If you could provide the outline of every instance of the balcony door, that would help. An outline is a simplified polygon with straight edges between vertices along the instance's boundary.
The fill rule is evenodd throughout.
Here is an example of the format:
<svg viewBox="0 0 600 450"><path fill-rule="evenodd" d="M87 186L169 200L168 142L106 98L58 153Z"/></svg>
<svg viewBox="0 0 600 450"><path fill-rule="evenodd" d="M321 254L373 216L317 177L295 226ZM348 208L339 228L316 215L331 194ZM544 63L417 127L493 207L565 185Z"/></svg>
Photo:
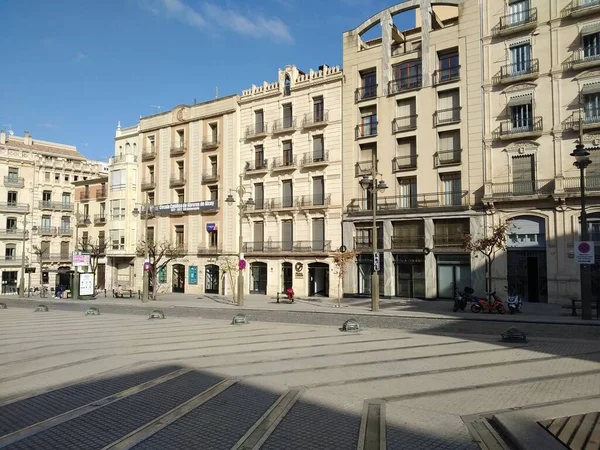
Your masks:
<svg viewBox="0 0 600 450"><path fill-rule="evenodd" d="M292 180L283 180L282 183L282 207L287 208L293 206L293 189Z"/></svg>
<svg viewBox="0 0 600 450"><path fill-rule="evenodd" d="M416 177L404 177L402 178L398 178L399 202L399 208L417 208L417 182Z"/></svg>
<svg viewBox="0 0 600 450"><path fill-rule="evenodd" d="M510 74L513 75L528 73L531 71L531 45L528 43L525 44L510 46Z"/></svg>
<svg viewBox="0 0 600 450"><path fill-rule="evenodd" d="M420 86L419 85L422 67L420 61L413 61L400 64L393 67L394 81L395 85L393 91L397 92Z"/></svg>
<svg viewBox="0 0 600 450"><path fill-rule="evenodd" d="M281 227L282 237L282 251L292 251L293 245L293 220L283 220L281 223L282 229Z"/></svg>
<svg viewBox="0 0 600 450"><path fill-rule="evenodd" d="M260 221L261 222L254 222L254 227L253 234L254 238L253 251L263 251L264 245L264 222Z"/></svg>
<svg viewBox="0 0 600 450"><path fill-rule="evenodd" d="M590 94L584 95L584 118L585 122L590 123L595 123L600 122L600 93L594 93Z"/></svg>
<svg viewBox="0 0 600 450"><path fill-rule="evenodd" d="M323 218L316 218L312 220L312 250L317 251L324 251L324 246L325 226Z"/></svg>
<svg viewBox="0 0 600 450"><path fill-rule="evenodd" d="M290 128L292 125L292 104L288 104L283 106L283 128Z"/></svg>
<svg viewBox="0 0 600 450"><path fill-rule="evenodd" d="M514 26L521 24L526 23L529 17L529 12L530 8L528 0L522 1L513 1L515 0L509 2L509 25Z"/></svg>
<svg viewBox="0 0 600 450"><path fill-rule="evenodd" d="M317 177L313 177L312 181L313 183L313 205L324 205L325 201L325 196L324 177L319 176Z"/></svg>
<svg viewBox="0 0 600 450"><path fill-rule="evenodd" d="M449 173L440 175L440 179L442 187L443 194L442 195L442 206L456 206L461 205L461 178L460 173Z"/></svg>
<svg viewBox="0 0 600 450"><path fill-rule="evenodd" d="M264 209L264 184L262 183L258 183L254 185L255 203L255 209L260 210Z"/></svg>
<svg viewBox="0 0 600 450"><path fill-rule="evenodd" d="M529 104L515 105L511 107L511 112L512 132L527 131L531 129L533 124L532 103L527 103Z"/></svg>
<svg viewBox="0 0 600 450"><path fill-rule="evenodd" d="M586 34L582 36L584 58L596 58L600 56L600 33L596 32L594 33Z"/></svg>
<svg viewBox="0 0 600 450"><path fill-rule="evenodd" d="M526 194L534 192L535 168L533 155L526 155L524 156L516 156L512 158L513 190L513 194Z"/></svg>

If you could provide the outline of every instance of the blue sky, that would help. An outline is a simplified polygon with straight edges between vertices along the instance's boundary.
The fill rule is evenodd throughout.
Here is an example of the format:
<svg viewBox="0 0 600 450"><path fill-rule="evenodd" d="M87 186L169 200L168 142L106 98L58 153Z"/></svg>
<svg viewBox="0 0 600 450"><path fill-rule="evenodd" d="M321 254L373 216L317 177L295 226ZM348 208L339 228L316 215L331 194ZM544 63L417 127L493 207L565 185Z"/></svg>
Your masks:
<svg viewBox="0 0 600 450"><path fill-rule="evenodd" d="M214 99L217 85L220 96L238 93L254 84L275 80L278 69L292 63L305 71L323 64L342 65L341 43L343 31L353 28L370 16L396 2L379 0L260 0L244 1L224 0L0 0L0 16L2 20L2 51L0 128L8 130L9 123L17 136L28 130L36 138L75 145L82 153L91 158L105 159L113 153L113 139L117 120L124 126L136 124L138 117L157 113L156 104L165 110L179 104Z"/></svg>

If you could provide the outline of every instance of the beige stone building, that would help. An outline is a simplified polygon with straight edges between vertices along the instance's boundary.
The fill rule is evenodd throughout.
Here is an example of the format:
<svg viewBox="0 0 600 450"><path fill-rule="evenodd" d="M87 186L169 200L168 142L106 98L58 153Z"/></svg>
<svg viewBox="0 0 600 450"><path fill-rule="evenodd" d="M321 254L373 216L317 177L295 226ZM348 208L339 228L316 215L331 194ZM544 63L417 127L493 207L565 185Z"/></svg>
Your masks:
<svg viewBox="0 0 600 450"><path fill-rule="evenodd" d="M485 155L484 201L490 214L489 223L511 221L506 253L497 262L494 275L496 286L508 283L529 301L567 302L571 298L579 297L579 266L574 262L573 243L579 238L580 196L579 170L573 167L574 158L570 156L582 132L586 146L600 145L600 3L594 0L510 1L495 0L482 3L484 109L481 114L485 125ZM588 200L589 230L593 240L600 242L600 150L593 150L590 157L592 164L588 167L586 183ZM597 249L596 264L593 268L596 278L600 270L600 255ZM597 295L600 291L597 277L593 285Z"/></svg>
<svg viewBox="0 0 600 450"><path fill-rule="evenodd" d="M292 286L296 296L337 296L334 266L330 256L332 251L337 251L341 244L342 188L341 119L342 71L337 67L320 66L317 71L303 72L294 66L288 66L279 72L277 81L256 86L243 91L240 98L241 156L244 189L253 199L255 204L246 209L243 220L243 253L249 264L246 292L274 295Z"/></svg>
<svg viewBox="0 0 600 450"><path fill-rule="evenodd" d="M0 204L0 270L2 274L2 292L15 292L21 276L23 237L25 237L25 265L35 268L36 272L31 275L31 288L39 288L43 283L53 290L60 285L71 286L71 255L74 248L74 233L76 222L73 182L94 178L105 171L101 163L88 160L73 146L34 139L27 131L22 138L0 131L0 154L3 182L0 188L2 200ZM39 254L43 255L41 272ZM27 288L29 277L25 277Z"/></svg>
<svg viewBox="0 0 600 450"><path fill-rule="evenodd" d="M193 293L222 293L226 290L223 272L220 268L224 257L237 254L237 209L226 205L223 201L237 185L240 162L238 148L237 95L193 105L181 105L167 112L142 118L136 126L117 129L115 140L115 156L111 158L109 179L110 217L107 225L109 240L107 248L108 265L107 284L110 288L120 285L142 290L143 258L136 250L144 235L158 244L167 242L182 248L185 255L171 262L158 276L158 290ZM146 231L144 212L148 204L150 212ZM136 216L133 212L135 208L143 213Z"/></svg>
<svg viewBox="0 0 600 450"><path fill-rule="evenodd" d="M397 4L375 15L343 35L344 86L343 91L343 158L344 164L343 191L345 211L343 237L345 246L359 251L355 270L350 270L345 285L345 293L370 295L373 266L372 239L376 238L380 264L380 296L446 298L454 296L454 289L470 285L481 292L484 287L483 260L462 250L462 233L480 236L484 228L481 199L483 195L482 112L479 2L474 0L454 1L413 0ZM377 237L372 236L373 205L370 191L364 191L359 182L363 176L371 174L374 159L376 164L377 179L386 183L387 189L377 195ZM417 19L413 29L399 29L394 23L394 18L413 13Z"/></svg>

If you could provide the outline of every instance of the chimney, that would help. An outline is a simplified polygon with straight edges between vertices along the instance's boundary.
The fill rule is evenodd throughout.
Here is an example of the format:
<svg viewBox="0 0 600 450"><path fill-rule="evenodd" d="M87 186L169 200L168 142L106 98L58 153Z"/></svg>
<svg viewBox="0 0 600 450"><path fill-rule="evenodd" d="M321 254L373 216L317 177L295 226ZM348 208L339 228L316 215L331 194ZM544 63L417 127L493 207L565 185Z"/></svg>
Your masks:
<svg viewBox="0 0 600 450"><path fill-rule="evenodd" d="M6 132L4 130L0 130L0 144L6 144Z"/></svg>
<svg viewBox="0 0 600 450"><path fill-rule="evenodd" d="M29 131L25 131L24 134L24 144L27 145L32 145L32 140Z"/></svg>

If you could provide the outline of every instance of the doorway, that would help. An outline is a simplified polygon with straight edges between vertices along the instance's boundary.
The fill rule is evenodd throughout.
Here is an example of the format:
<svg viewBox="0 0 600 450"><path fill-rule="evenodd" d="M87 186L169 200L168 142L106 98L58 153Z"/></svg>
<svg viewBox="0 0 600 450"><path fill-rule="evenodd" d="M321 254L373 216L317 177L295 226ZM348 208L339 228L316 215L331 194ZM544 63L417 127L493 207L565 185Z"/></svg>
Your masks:
<svg viewBox="0 0 600 450"><path fill-rule="evenodd" d="M507 261L508 267L508 286L511 291L516 291L526 302L536 302L547 303L547 283L546 250L535 251L513 250L509 248Z"/></svg>
<svg viewBox="0 0 600 450"><path fill-rule="evenodd" d="M105 277L106 265L103 263L99 263L97 266L97 279L96 283L98 288L102 290L105 289Z"/></svg>
<svg viewBox="0 0 600 450"><path fill-rule="evenodd" d="M285 293L287 289L292 287L293 285L293 272L292 263L288 262L284 262L286 263L282 263L282 280L283 292Z"/></svg>
<svg viewBox="0 0 600 450"><path fill-rule="evenodd" d="M174 264L172 267L172 293L185 293L185 266L181 264Z"/></svg>
<svg viewBox="0 0 600 450"><path fill-rule="evenodd" d="M252 282L250 292L253 293L266 295L267 289L267 264L260 262L251 263L251 274Z"/></svg>
<svg viewBox="0 0 600 450"><path fill-rule="evenodd" d="M456 288L461 291L466 287L471 285L470 255L438 255L437 260L438 268L437 272L438 280L438 297L443 299L454 298Z"/></svg>
<svg viewBox="0 0 600 450"><path fill-rule="evenodd" d="M219 266L213 264L209 264L205 266L205 293L218 294L219 292Z"/></svg>
<svg viewBox="0 0 600 450"><path fill-rule="evenodd" d="M311 263L308 265L309 269L308 273L309 275L309 296L316 296L329 297L329 265L325 263L316 263Z"/></svg>
<svg viewBox="0 0 600 450"><path fill-rule="evenodd" d="M369 253L359 254L357 258L358 278L358 295L371 295L371 279L373 271L373 254ZM379 277L379 286L380 296L383 295L384 289L384 277L383 272L384 260L382 252L379 254L380 264L378 273Z"/></svg>
<svg viewBox="0 0 600 450"><path fill-rule="evenodd" d="M55 279L55 288L63 287L65 289L72 289L72 285L73 271L68 267L59 267Z"/></svg>
<svg viewBox="0 0 600 450"><path fill-rule="evenodd" d="M2 274L2 294L16 293L17 289L17 277L18 271L3 271Z"/></svg>
<svg viewBox="0 0 600 450"><path fill-rule="evenodd" d="M424 257L417 255L399 255L394 255L396 270L396 296L401 297L416 298L414 297L425 298L425 280Z"/></svg>

